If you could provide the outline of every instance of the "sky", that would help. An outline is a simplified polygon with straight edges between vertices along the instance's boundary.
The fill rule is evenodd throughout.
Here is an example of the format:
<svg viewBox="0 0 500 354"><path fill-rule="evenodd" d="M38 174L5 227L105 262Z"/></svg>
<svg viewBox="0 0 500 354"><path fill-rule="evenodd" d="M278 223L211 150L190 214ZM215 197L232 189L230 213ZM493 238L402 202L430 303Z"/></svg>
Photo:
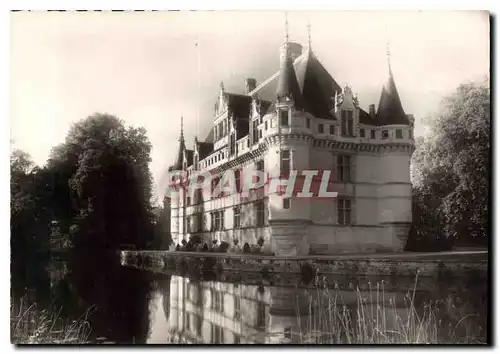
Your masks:
<svg viewBox="0 0 500 354"><path fill-rule="evenodd" d="M222 80L227 91L243 94L245 77L254 77L259 83L278 70L279 64L279 48L285 38L285 15L283 11L182 11L133 13L25 12L11 13L10 90L10 127L13 146L29 153L37 164L43 165L50 154L51 148L62 142L72 124L94 113L109 113L123 119L127 125L145 127L153 147L151 169L154 179L158 182L175 157L180 129L180 115L184 115L184 127L188 148L192 148L194 136L204 139L211 127L214 103ZM291 11L287 13L290 40L307 46L308 38L307 24L311 23L311 44L316 56L341 86L348 84L358 93L361 107L367 109L369 104L378 103L382 86L387 78L387 47L389 47L392 71L406 113L414 115L416 120L415 135L421 135L424 131L421 119L436 112L440 101L461 83L480 80L490 72L489 16L487 12L448 11L400 12L323 11L319 12Z"/></svg>

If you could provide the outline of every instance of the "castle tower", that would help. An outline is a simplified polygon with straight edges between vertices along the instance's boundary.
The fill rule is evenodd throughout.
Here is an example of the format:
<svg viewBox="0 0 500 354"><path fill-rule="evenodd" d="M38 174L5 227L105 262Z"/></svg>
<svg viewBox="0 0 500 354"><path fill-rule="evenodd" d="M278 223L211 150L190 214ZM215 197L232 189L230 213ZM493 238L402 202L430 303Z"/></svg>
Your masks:
<svg viewBox="0 0 500 354"><path fill-rule="evenodd" d="M411 188L410 169L411 155L413 151L413 125L411 116L405 114L395 83L390 63L390 57L388 51L388 78L382 90L375 120L381 132L381 138L386 144L380 156L379 173L385 184L379 188L378 195L379 199L378 210L379 224L389 229L385 234L392 238L393 251L403 251L409 232L412 218L411 209L411 200L412 192Z"/></svg>
<svg viewBox="0 0 500 354"><path fill-rule="evenodd" d="M280 67L275 99L272 105L275 109L273 118L275 129L272 134L266 138L269 145L268 156L268 166L275 167L269 173L271 179L288 179L293 170L304 170L309 168L310 135L304 130L306 117L304 101L293 63L293 55L303 48L288 42L288 32L285 41L280 51ZM310 200L306 198L287 198L278 194L269 194L269 220L272 251L278 255L307 255L309 251L307 243L307 226L310 221ZM301 183L297 180L296 185Z"/></svg>

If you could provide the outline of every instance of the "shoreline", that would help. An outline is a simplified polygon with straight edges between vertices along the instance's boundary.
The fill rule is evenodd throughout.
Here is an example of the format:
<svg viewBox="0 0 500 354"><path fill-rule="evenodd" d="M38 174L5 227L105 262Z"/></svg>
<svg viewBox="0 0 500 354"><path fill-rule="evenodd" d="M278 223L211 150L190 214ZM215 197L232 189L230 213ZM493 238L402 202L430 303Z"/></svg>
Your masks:
<svg viewBox="0 0 500 354"><path fill-rule="evenodd" d="M343 254L323 256L318 255L285 257L281 256L269 256L254 254L241 254L198 252L174 251L127 250L120 252L122 264L151 265L162 268L176 268L205 271L207 270L236 272L289 273L308 275L325 274L341 275L346 274L354 275L417 276L448 276L465 271L488 271L488 251L456 251L429 253L415 253L411 252L380 254Z"/></svg>

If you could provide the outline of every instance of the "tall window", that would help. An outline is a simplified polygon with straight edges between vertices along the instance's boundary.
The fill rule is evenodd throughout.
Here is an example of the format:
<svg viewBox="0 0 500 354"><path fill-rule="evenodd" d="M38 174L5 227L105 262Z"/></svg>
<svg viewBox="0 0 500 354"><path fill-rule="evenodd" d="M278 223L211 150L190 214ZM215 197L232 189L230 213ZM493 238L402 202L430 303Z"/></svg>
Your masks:
<svg viewBox="0 0 500 354"><path fill-rule="evenodd" d="M389 138L389 135L388 130L383 130L382 133L382 139L385 140Z"/></svg>
<svg viewBox="0 0 500 354"><path fill-rule="evenodd" d="M241 170L237 169L236 171L235 169L235 182L236 192L240 192L241 188Z"/></svg>
<svg viewBox="0 0 500 354"><path fill-rule="evenodd" d="M236 153L236 138L234 133L232 133L230 139L230 155L232 155Z"/></svg>
<svg viewBox="0 0 500 354"><path fill-rule="evenodd" d="M264 130L265 128L266 132L268 128L268 122L266 119L265 124Z"/></svg>
<svg viewBox="0 0 500 354"><path fill-rule="evenodd" d="M191 232L191 219L188 215L188 217L186 217L186 232L189 233Z"/></svg>
<svg viewBox="0 0 500 354"><path fill-rule="evenodd" d="M233 210L233 228L236 229L240 228L241 224L240 207L241 206L236 206Z"/></svg>
<svg viewBox="0 0 500 354"><path fill-rule="evenodd" d="M194 193L193 203L195 204L199 204L202 203L203 199L203 190L201 188L197 188Z"/></svg>
<svg viewBox="0 0 500 354"><path fill-rule="evenodd" d="M218 126L219 126L218 131L219 129L219 139L223 138L225 135L225 133L223 129L223 122L221 121Z"/></svg>
<svg viewBox="0 0 500 354"><path fill-rule="evenodd" d="M289 114L287 110L284 110L280 111L280 122L281 126L285 127L289 126Z"/></svg>
<svg viewBox="0 0 500 354"><path fill-rule="evenodd" d="M186 205L189 206L191 205L191 199L192 198L188 197L186 199Z"/></svg>
<svg viewBox="0 0 500 354"><path fill-rule="evenodd" d="M338 177L340 181L347 182L351 181L351 157L346 155L339 155L337 158Z"/></svg>
<svg viewBox="0 0 500 354"><path fill-rule="evenodd" d="M212 212L210 213L211 217L211 224L210 229L211 231L215 231L216 229L216 213L214 212Z"/></svg>
<svg viewBox="0 0 500 354"><path fill-rule="evenodd" d="M360 137L363 138L365 137L365 129L360 129Z"/></svg>
<svg viewBox="0 0 500 354"><path fill-rule="evenodd" d="M371 131L371 137L369 138L373 139L376 139L376 132L373 128Z"/></svg>
<svg viewBox="0 0 500 354"><path fill-rule="evenodd" d="M353 111L351 110L342 110L341 117L341 132L343 136L353 136L353 129L354 125L353 118Z"/></svg>
<svg viewBox="0 0 500 354"><path fill-rule="evenodd" d="M258 303L257 318L257 327L264 327L266 323L266 311L265 304L263 301L259 301Z"/></svg>
<svg viewBox="0 0 500 354"><path fill-rule="evenodd" d="M241 303L240 298L238 295L234 295L234 318L236 319L240 319L241 313Z"/></svg>
<svg viewBox="0 0 500 354"><path fill-rule="evenodd" d="M348 199L340 198L339 197L337 206L338 216L338 223L341 225L347 225L351 224L351 201Z"/></svg>
<svg viewBox="0 0 500 354"><path fill-rule="evenodd" d="M220 179L217 175L216 177L213 177L211 181L212 185L212 188L211 195L214 198L220 197L215 195L215 191L219 183Z"/></svg>
<svg viewBox="0 0 500 354"><path fill-rule="evenodd" d="M310 122L311 124L311 120L312 119L308 118L306 120L306 128L309 129L310 129L310 124L311 126Z"/></svg>
<svg viewBox="0 0 500 354"><path fill-rule="evenodd" d="M409 131L409 138L412 139L413 139L413 131L411 128Z"/></svg>
<svg viewBox="0 0 500 354"><path fill-rule="evenodd" d="M280 163L280 171L281 175L283 175L288 176L290 172L290 151L288 150L283 150L279 153L281 154Z"/></svg>
<svg viewBox="0 0 500 354"><path fill-rule="evenodd" d="M256 162L256 169L257 171L261 171L264 172L264 160L260 160Z"/></svg>
<svg viewBox="0 0 500 354"><path fill-rule="evenodd" d="M255 206L256 212L256 222L257 226L264 226L265 224L265 214L264 201L261 200L261 201L256 202Z"/></svg>
<svg viewBox="0 0 500 354"><path fill-rule="evenodd" d="M202 213L197 213L196 216L196 230L197 232L201 232L202 231L203 215Z"/></svg>
<svg viewBox="0 0 500 354"><path fill-rule="evenodd" d="M253 144L256 144L258 142L259 134L258 128L257 128L259 123L258 119L255 119L253 122Z"/></svg>
<svg viewBox="0 0 500 354"><path fill-rule="evenodd" d="M402 129L396 129L396 137L397 139L401 139L403 138Z"/></svg>
<svg viewBox="0 0 500 354"><path fill-rule="evenodd" d="M223 209L219 211L219 230L223 230L225 225L224 220L224 212L225 210Z"/></svg>
<svg viewBox="0 0 500 354"><path fill-rule="evenodd" d="M333 135L335 134L335 127L334 125L330 125L329 128L330 134Z"/></svg>
<svg viewBox="0 0 500 354"><path fill-rule="evenodd" d="M324 124L318 124L318 133L323 134L324 132Z"/></svg>
<svg viewBox="0 0 500 354"><path fill-rule="evenodd" d="M290 199L288 198L284 198L283 201L283 209L290 209Z"/></svg>

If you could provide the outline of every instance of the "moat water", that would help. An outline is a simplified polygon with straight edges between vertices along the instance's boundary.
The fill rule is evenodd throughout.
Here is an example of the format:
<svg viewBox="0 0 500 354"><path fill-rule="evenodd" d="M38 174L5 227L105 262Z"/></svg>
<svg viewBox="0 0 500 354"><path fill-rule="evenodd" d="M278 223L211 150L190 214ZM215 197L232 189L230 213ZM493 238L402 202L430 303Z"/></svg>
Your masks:
<svg viewBox="0 0 500 354"><path fill-rule="evenodd" d="M30 306L38 311L57 312L60 321L70 321L85 318L89 328L88 342L128 344L260 344L283 343L377 343L385 342L454 343L486 343L488 325L488 275L481 272L459 275L445 279L410 279L402 277L364 277L353 275L306 280L292 274L268 277L252 274L184 274L174 270L144 269L121 265L116 257L97 258L94 254L67 259L53 259L48 262L25 262L12 265L11 316L24 311Z"/></svg>

